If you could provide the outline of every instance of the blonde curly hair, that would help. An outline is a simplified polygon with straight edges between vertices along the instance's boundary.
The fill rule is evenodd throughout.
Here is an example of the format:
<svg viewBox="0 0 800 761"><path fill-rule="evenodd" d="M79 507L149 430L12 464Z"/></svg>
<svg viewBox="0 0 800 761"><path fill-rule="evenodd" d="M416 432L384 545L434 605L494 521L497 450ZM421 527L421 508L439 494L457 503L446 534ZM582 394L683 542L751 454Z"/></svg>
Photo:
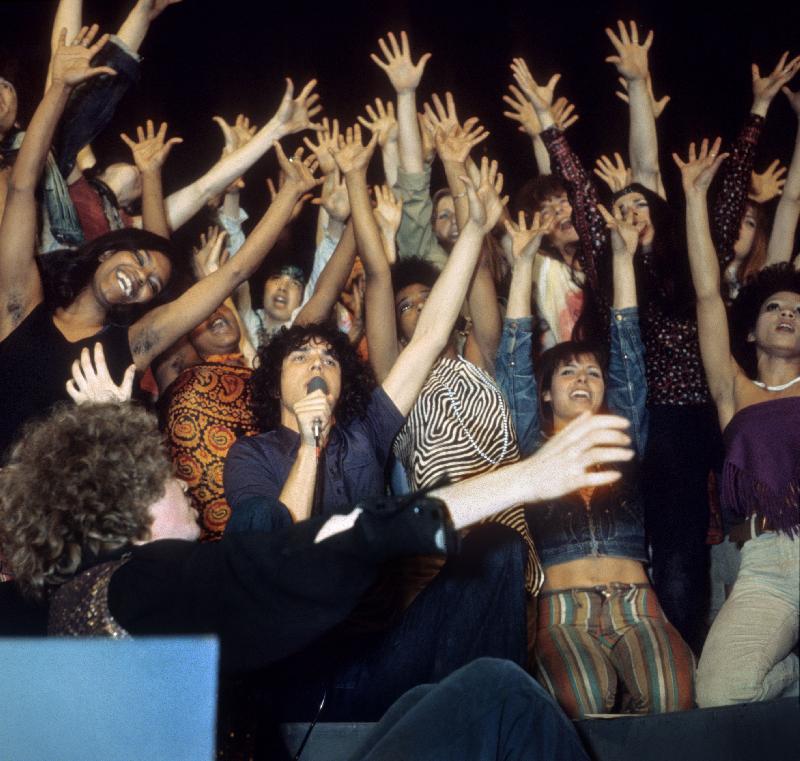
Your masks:
<svg viewBox="0 0 800 761"><path fill-rule="evenodd" d="M125 403L58 406L47 418L28 425L11 452L7 466L0 471L0 548L24 594L42 599L47 588L67 581L86 559L148 537L151 523L148 507L162 497L173 470L154 416L137 406Z"/></svg>

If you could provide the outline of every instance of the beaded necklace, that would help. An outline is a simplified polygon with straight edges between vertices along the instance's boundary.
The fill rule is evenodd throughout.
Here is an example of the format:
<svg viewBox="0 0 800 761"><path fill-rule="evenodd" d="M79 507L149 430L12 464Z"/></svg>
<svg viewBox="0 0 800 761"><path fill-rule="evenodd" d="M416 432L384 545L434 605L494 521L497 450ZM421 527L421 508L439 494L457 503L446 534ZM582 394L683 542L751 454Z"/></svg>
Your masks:
<svg viewBox="0 0 800 761"><path fill-rule="evenodd" d="M510 441L510 432L508 412L503 396L490 376L480 368L465 360L459 355L457 359L465 368L468 372L488 386L492 393L496 398L500 407L503 432L503 443L501 453L496 460L485 452L475 440L465 423L461 415L461 404L454 392L439 373L439 368L437 368L437 378L446 392L459 425L464 432L474 451L484 460L495 466L499 465L506 456Z"/></svg>

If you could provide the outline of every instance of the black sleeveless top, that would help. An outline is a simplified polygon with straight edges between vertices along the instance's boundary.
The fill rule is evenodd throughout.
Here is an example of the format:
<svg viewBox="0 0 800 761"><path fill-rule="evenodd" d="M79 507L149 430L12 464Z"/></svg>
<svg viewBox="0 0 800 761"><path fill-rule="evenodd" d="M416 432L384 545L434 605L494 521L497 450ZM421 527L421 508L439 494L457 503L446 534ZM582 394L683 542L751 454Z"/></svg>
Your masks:
<svg viewBox="0 0 800 761"><path fill-rule="evenodd" d="M127 327L107 325L96 335L74 342L69 342L54 324L52 314L42 302L18 326L0 345L0 457L5 460L9 446L13 443L22 425L29 419L46 414L56 402L69 399L65 385L71 374L71 363L80 357L81 350L86 346L92 352L96 341L102 343L109 372L116 383L120 383L127 368L133 362L130 350Z"/></svg>

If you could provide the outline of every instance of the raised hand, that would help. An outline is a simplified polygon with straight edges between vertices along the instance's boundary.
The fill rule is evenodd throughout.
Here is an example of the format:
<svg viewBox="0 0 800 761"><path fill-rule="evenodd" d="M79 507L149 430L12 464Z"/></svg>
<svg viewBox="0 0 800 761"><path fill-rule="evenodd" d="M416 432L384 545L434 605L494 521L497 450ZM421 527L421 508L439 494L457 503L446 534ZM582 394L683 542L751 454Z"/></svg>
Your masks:
<svg viewBox="0 0 800 761"><path fill-rule="evenodd" d="M127 134L123 133L119 136L131 150L135 164L142 173L160 171L173 146L183 143L183 139L179 137L173 137L165 142L166 133L168 126L166 122L162 122L158 132L155 132L153 121L148 119L145 128L137 126L137 142L133 141Z"/></svg>
<svg viewBox="0 0 800 761"><path fill-rule="evenodd" d="M490 133L481 126L476 118L471 118L466 121L463 128L457 125L450 126L449 131L437 130L435 136L436 150L442 162L465 163L471 150L477 145L488 137Z"/></svg>
<svg viewBox="0 0 800 761"><path fill-rule="evenodd" d="M332 219L344 223L350 215L351 210L347 188L340 171L334 161L334 170L326 179L323 184L320 197L311 202L316 205L321 205ZM333 159L329 153L329 158Z"/></svg>
<svg viewBox="0 0 800 761"><path fill-rule="evenodd" d="M633 211L629 210L627 216L623 216L621 209L617 208L613 216L601 203L596 206L603 217L611 234L612 250L614 254L623 254L633 257L637 249L639 240L639 232L633 221Z"/></svg>
<svg viewBox="0 0 800 761"><path fill-rule="evenodd" d="M361 125L357 124L347 128L344 138L340 138L340 143L337 148L330 150L341 172L345 175L356 172L365 172L375 149L378 137L377 133L373 133L372 138L365 147L362 143Z"/></svg>
<svg viewBox="0 0 800 761"><path fill-rule="evenodd" d="M417 114L420 132L423 160L426 165L430 166L436 154L436 140L435 142L436 129L424 113Z"/></svg>
<svg viewBox="0 0 800 761"><path fill-rule="evenodd" d="M436 131L440 131L447 132L450 128L461 126L456 110L453 94L449 91L445 93L445 98L446 106L435 92L431 98L433 107L428 103L423 104L423 110L426 118L432 125Z"/></svg>
<svg viewBox="0 0 800 761"><path fill-rule="evenodd" d="M322 183L324 178L314 178L314 173L318 167L317 159L312 155L304 159L302 158L303 148L298 148L292 157L287 158L280 144L276 141L275 150L280 168L285 176L285 181L279 189L278 194L286 192L291 193L298 199Z"/></svg>
<svg viewBox="0 0 800 761"><path fill-rule="evenodd" d="M250 141L257 131L257 127L251 124L249 118L240 113L236 118L234 124L227 123L225 119L220 116L214 116L213 121L221 128L225 142L223 150L223 155L228 155L245 144Z"/></svg>
<svg viewBox="0 0 800 761"><path fill-rule="evenodd" d="M560 97L555 102L552 107L551 111L556 127L563 132L575 123L581 117L575 112L575 106L568 101L565 97Z"/></svg>
<svg viewBox="0 0 800 761"><path fill-rule="evenodd" d="M532 260L539 249L543 237L552 231L556 218L550 214L535 213L530 227L526 227L526 216L522 210L518 214L518 221L516 225L510 220L505 220L504 224L511 240L514 263L521 260Z"/></svg>
<svg viewBox="0 0 800 761"><path fill-rule="evenodd" d="M394 109L394 105L392 101L383 102L380 98L375 98L375 109L369 104L365 105L368 119L361 116L357 117L359 123L366 128L373 134L378 133L378 144L382 149L388 142L396 142L398 138L397 122Z"/></svg>
<svg viewBox="0 0 800 761"><path fill-rule="evenodd" d="M97 342L94 347L94 361L92 362L88 348L83 348L81 353L80 360L75 360L72 365L72 376L66 383L66 390L69 395L77 404L90 403L125 402L130 400L136 367L132 365L127 368L121 384L117 386L111 378L105 359L102 344Z"/></svg>
<svg viewBox="0 0 800 761"><path fill-rule="evenodd" d="M312 117L318 114L323 109L319 102L319 95L313 91L318 83L314 78L305 85L298 96L294 98L294 87L292 79L286 78L286 88L283 98L274 118L284 135L293 134L308 129L319 131L323 129L322 125L311 121Z"/></svg>
<svg viewBox="0 0 800 761"><path fill-rule="evenodd" d="M278 193L283 187L286 181L286 174L281 170L278 174L278 185L276 186L272 178L267 178L266 183L267 188L270 195L270 202L273 203L277 197ZM312 193L305 193L296 201L289 218L289 223L293 222L299 215L302 211L307 201L313 198Z"/></svg>
<svg viewBox="0 0 800 761"><path fill-rule="evenodd" d="M527 98L538 112L552 110L555 86L560 79L561 74L554 74L545 86L539 85L533 77L526 62L521 58L514 58L511 65L512 72L517 83Z"/></svg>
<svg viewBox="0 0 800 761"><path fill-rule="evenodd" d="M681 171L683 187L687 196L694 194L705 194L719 167L724 159L728 157L729 153L720 153L721 140L719 136L709 148L709 139L703 139L699 153L697 153L695 143L690 143L688 159L684 162L676 153L672 154L673 159Z"/></svg>
<svg viewBox="0 0 800 761"><path fill-rule="evenodd" d="M754 63L751 67L753 92L754 97L753 110L764 115L774 97L793 77L800 68L800 55L787 62L788 56L788 51L783 53L776 66L768 75L762 77L758 65Z"/></svg>
<svg viewBox="0 0 800 761"><path fill-rule="evenodd" d="M632 176L631 169L626 167L620 153L614 152L615 164L606 155L602 155L597 159L594 173L607 184L613 194L632 184Z"/></svg>
<svg viewBox="0 0 800 761"><path fill-rule="evenodd" d="M408 37L405 31L400 32L400 45L392 32L387 33L388 45L384 38L379 38L378 44L384 56L383 60L375 54L370 54L371 59L387 74L394 89L398 93L412 92L416 90L423 74L426 63L431 57L430 53L423 54L415 65L412 61Z"/></svg>
<svg viewBox="0 0 800 761"><path fill-rule="evenodd" d="M664 96L657 101L653 92L652 77L648 74L646 81L647 90L650 98L651 106L654 118L658 119L671 99L671 96ZM617 97L627 104L629 103L629 97L627 93L628 89L628 80L620 76L618 80L623 89L622 91L615 91Z"/></svg>
<svg viewBox="0 0 800 761"><path fill-rule="evenodd" d="M493 229L499 220L505 206L508 202L508 196L500 197L503 186L503 175L498 172L498 164L484 156L481 160L477 185L468 177L463 176L459 179L464 183L468 198L470 220L479 226L486 234Z"/></svg>
<svg viewBox="0 0 800 761"><path fill-rule="evenodd" d="M512 95L503 95L502 100L508 105L511 110L502 112L504 116L519 123L518 131L526 133L531 137L535 137L541 133L541 125L535 110L530 102L516 86L512 84L508 87Z"/></svg>
<svg viewBox="0 0 800 761"><path fill-rule="evenodd" d="M303 138L304 143L308 148L316 157L319 163L321 172L326 176L332 174L336 168L335 162L331 153L332 149L338 147L340 134L338 120L334 118L331 125L326 117L322 119L322 129L316 133L317 143L313 143L308 137Z"/></svg>
<svg viewBox="0 0 800 761"><path fill-rule="evenodd" d="M390 188L386 185L376 185L374 189L375 205L373 211L384 245L385 252L391 265L396 261L396 251L395 238L402 219L402 200L396 197Z"/></svg>
<svg viewBox="0 0 800 761"><path fill-rule="evenodd" d="M618 36L611 28L604 29L616 51L617 55L608 57L604 60L615 65L620 75L628 81L643 80L648 77L648 53L653 41L653 33L651 29L643 43L639 44L639 35L637 26L634 21L630 21L630 35L623 21L618 20L617 24L619 32Z"/></svg>
<svg viewBox="0 0 800 761"><path fill-rule="evenodd" d="M218 226L210 226L205 234L201 232L199 246L193 247L192 270L198 281L216 271L228 258L228 251L224 248L227 233Z"/></svg>
<svg viewBox="0 0 800 761"><path fill-rule="evenodd" d="M780 196L787 179L783 178L787 171L787 168L780 165L779 160L774 160L764 172L760 174L754 171L751 174L751 184L748 198L757 203L766 203L776 197Z"/></svg>
<svg viewBox="0 0 800 761"><path fill-rule="evenodd" d="M106 34L92 44L100 28L96 24L89 27L83 26L71 44L67 46L66 41L67 29L62 29L59 35L58 46L53 56L51 64L51 82L71 88L93 77L103 74L115 76L117 72L108 66L92 67L89 62L103 48L110 36Z"/></svg>

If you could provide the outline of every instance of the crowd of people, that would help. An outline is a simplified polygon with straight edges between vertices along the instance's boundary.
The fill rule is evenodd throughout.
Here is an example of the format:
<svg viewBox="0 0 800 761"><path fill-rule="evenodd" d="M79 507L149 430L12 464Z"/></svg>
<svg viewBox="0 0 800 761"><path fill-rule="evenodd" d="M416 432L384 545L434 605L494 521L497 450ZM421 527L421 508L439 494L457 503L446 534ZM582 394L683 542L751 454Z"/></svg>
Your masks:
<svg viewBox="0 0 800 761"><path fill-rule="evenodd" d="M659 160L658 119L670 98L656 99L648 61L654 37L630 21L605 30L629 115L629 150L598 158L592 172L567 141L576 109L521 58L511 60L505 116L531 138L537 173L509 199L500 166L484 152L487 133L477 117L460 118L452 92L417 101L429 54L414 55L406 32L385 34L370 55L395 93L388 101L364 92L365 111L351 127L323 115L316 80L298 88L288 79L276 114L259 129L246 115L216 120L225 143L219 160L196 181L165 197L161 175L179 138L144 115L135 136L121 135L132 161L99 168L91 147L140 73L140 46L150 26L175 0L137 0L115 36L84 24L82 0L59 0L45 93L28 124L18 123L16 83L0 77L0 590L0 630L5 634L125 636L214 632L222 639L221 757L256 758L275 749L262 720L382 721L360 759L403 748L413 758L585 758L566 719L611 713L655 713L797 696L800 493L800 276L793 263L800 206L800 124L788 169L774 160L762 174L754 170L766 113L781 91L800 121L800 94L788 88L800 62L786 53L767 74L752 66L752 106L734 143L699 137L666 168L682 181L683 197L668 197ZM281 167L268 207L253 226L239 201L243 175L270 150ZM308 201L318 206L312 267L284 239ZM193 218L205 228L191 254L170 239ZM440 747L425 728L449 721L459 726Z"/></svg>

